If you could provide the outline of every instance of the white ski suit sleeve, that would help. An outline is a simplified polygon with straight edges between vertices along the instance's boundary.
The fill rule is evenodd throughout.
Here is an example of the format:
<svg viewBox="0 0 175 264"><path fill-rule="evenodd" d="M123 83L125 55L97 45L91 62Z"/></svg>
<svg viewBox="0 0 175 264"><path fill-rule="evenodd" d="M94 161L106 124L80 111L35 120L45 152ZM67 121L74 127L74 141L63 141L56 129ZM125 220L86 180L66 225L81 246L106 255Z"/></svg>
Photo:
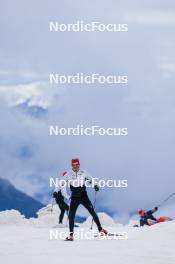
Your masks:
<svg viewBox="0 0 175 264"><path fill-rule="evenodd" d="M64 183L66 182L62 180L64 179L60 179L59 184L55 189L56 193L57 192L61 191L61 193L68 201L70 198L70 196L67 191L67 185Z"/></svg>

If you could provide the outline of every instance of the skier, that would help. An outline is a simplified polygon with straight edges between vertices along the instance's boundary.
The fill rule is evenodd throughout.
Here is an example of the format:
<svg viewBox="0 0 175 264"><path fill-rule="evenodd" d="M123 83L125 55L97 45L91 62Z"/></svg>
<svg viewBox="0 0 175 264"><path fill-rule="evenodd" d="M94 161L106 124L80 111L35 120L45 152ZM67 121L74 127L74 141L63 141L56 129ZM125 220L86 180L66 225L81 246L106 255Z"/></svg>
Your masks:
<svg viewBox="0 0 175 264"><path fill-rule="evenodd" d="M143 209L139 209L137 212L140 217L140 226L148 225L149 226L153 224L157 223L157 219L153 216L153 212L154 214L158 209L158 207L155 207L155 208L146 212L145 213Z"/></svg>
<svg viewBox="0 0 175 264"><path fill-rule="evenodd" d="M53 192L53 196L55 199L55 200L59 207L61 212L59 218L59 225L62 225L62 223L64 216L66 210L68 212L69 210L69 206L67 204L66 202L65 204L64 197L62 194L60 189L59 191L55 191Z"/></svg>
<svg viewBox="0 0 175 264"><path fill-rule="evenodd" d="M79 205L82 204L89 212L92 215L93 219L97 226L100 233L100 235L107 235L107 231L102 228L101 224L97 215L90 200L89 200L86 189L86 183L91 184L93 180L93 178L89 176L85 170L80 169L80 163L79 159L75 158L77 159L72 159L71 163L72 169L69 171L64 173L63 176L65 181L70 184L71 198L71 200L69 212L69 227L70 231L69 236L65 239L68 241L73 241L74 239L73 233L74 231L74 222L76 211ZM96 184L94 184L94 188L96 192L99 191L99 186Z"/></svg>

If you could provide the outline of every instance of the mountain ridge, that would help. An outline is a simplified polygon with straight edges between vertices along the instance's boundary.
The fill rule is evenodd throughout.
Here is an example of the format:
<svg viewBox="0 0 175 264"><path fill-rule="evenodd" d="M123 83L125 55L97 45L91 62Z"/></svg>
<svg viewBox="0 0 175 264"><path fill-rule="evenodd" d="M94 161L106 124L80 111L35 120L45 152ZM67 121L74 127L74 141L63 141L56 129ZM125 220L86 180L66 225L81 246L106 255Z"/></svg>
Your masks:
<svg viewBox="0 0 175 264"><path fill-rule="evenodd" d="M38 210L44 206L44 204L43 204L37 200L35 198L31 197L20 190L17 189L9 180L2 178L0 178L0 211L8 210L13 209L17 210L27 218L34 217L38 216L36 214L36 213Z"/></svg>

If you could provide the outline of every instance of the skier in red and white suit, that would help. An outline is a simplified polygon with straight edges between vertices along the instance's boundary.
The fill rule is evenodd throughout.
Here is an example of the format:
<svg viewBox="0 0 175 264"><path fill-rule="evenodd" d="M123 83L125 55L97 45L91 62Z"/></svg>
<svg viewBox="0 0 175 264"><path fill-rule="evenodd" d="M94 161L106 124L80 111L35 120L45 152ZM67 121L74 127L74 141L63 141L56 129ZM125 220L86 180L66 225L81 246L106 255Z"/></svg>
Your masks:
<svg viewBox="0 0 175 264"><path fill-rule="evenodd" d="M63 174L63 178L65 183L70 187L71 193L71 200L69 212L69 221L70 235L65 239L68 240L73 241L74 222L76 211L79 205L82 204L89 212L92 216L94 221L96 224L101 235L106 235L107 231L102 228L101 224L97 215L90 200L89 200L86 189L86 186L90 186L94 187L95 191L99 191L99 186L94 182L93 178L89 176L85 170L81 170L80 167L80 163L79 159L72 159L71 163L72 167L71 171L65 172ZM65 189L65 185L61 188ZM65 196L68 198L68 195Z"/></svg>

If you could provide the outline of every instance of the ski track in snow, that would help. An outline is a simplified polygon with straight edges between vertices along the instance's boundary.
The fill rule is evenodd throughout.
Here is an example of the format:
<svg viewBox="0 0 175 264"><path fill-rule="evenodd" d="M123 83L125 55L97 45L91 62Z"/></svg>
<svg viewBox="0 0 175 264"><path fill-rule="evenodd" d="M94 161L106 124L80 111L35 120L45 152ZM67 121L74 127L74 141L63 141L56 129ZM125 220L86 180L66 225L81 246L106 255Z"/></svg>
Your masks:
<svg viewBox="0 0 175 264"><path fill-rule="evenodd" d="M128 232L128 239L124 240L108 239L103 240L96 238L93 240L77 240L73 242L68 242L61 240L50 240L49 236L50 228L41 228L30 226L0 225L0 231L1 235L0 240L0 263L5 264L28 264L35 263L40 264L59 263L59 264L72 262L70 264L85 263L93 263L100 264L104 263L129 264L175 264L175 222L163 223L151 227L135 228L126 226L120 227L106 227L109 231ZM58 228L59 232L64 231L68 232L68 228ZM90 229L84 228L85 231Z"/></svg>

